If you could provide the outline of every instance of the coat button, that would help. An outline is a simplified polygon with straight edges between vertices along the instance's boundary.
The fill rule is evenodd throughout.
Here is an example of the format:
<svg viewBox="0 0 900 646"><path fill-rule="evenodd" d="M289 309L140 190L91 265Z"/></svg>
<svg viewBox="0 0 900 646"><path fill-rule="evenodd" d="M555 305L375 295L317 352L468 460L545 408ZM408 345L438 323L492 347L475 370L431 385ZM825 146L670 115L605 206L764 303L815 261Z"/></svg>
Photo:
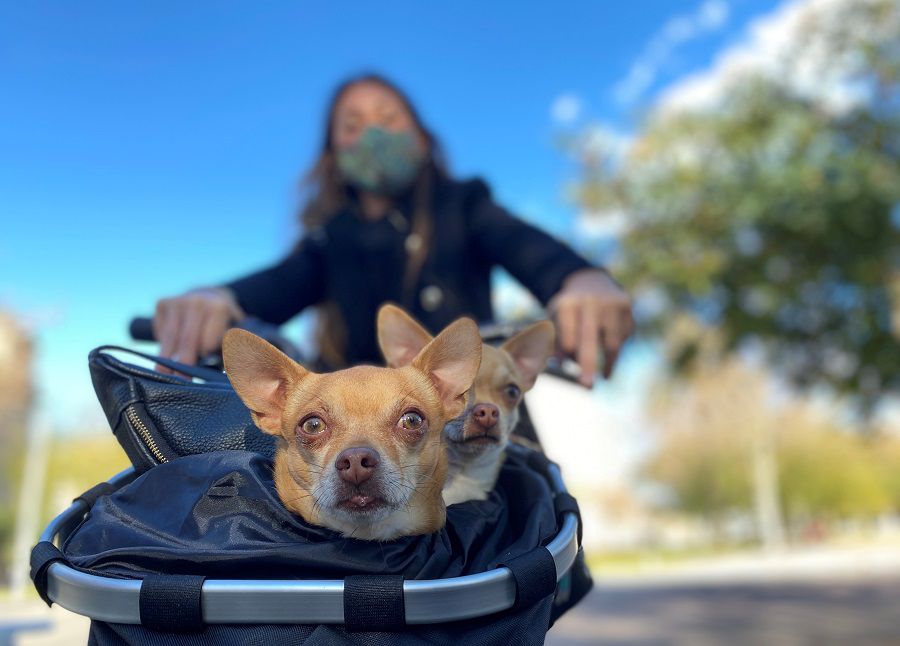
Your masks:
<svg viewBox="0 0 900 646"><path fill-rule="evenodd" d="M424 310L432 312L438 309L444 301L444 294L442 289L435 285L429 285L422 289L420 293L420 301Z"/></svg>
<svg viewBox="0 0 900 646"><path fill-rule="evenodd" d="M411 233L406 237L405 242L405 249L408 254L412 254L416 252L421 248L422 244L422 239L420 235L416 233Z"/></svg>

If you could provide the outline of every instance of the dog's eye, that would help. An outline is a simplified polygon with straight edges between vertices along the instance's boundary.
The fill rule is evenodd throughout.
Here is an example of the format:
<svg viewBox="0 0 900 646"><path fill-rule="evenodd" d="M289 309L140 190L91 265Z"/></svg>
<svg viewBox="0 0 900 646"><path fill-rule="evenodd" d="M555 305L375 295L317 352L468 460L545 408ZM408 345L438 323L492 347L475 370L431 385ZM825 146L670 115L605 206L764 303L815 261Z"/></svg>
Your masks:
<svg viewBox="0 0 900 646"><path fill-rule="evenodd" d="M322 433L326 427L324 422L320 417L312 416L303 421L301 425L302 432L313 435Z"/></svg>
<svg viewBox="0 0 900 646"><path fill-rule="evenodd" d="M508 384L505 389L506 396L513 400L518 399L521 394L520 388L514 384Z"/></svg>
<svg viewBox="0 0 900 646"><path fill-rule="evenodd" d="M424 418L419 413L412 411L404 413L400 420L400 424L404 429L411 430L417 430L421 428L424 423Z"/></svg>

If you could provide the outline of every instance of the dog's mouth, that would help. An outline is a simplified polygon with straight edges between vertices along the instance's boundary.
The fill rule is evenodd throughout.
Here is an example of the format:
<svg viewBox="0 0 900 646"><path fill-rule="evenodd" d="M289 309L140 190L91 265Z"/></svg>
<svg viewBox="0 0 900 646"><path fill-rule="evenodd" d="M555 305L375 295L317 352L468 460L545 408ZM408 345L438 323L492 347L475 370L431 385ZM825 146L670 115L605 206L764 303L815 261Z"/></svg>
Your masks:
<svg viewBox="0 0 900 646"><path fill-rule="evenodd" d="M348 483L344 483L335 490L335 501L332 508L354 515L369 515L377 512L388 511L396 507L396 501L391 500L388 495L389 489L384 487L382 483L376 482L367 482L359 485L352 485Z"/></svg>
<svg viewBox="0 0 900 646"><path fill-rule="evenodd" d="M356 493L336 504L340 509L351 512L369 512L389 506L389 502L378 496Z"/></svg>
<svg viewBox="0 0 900 646"><path fill-rule="evenodd" d="M499 425L486 430L475 424L468 422L463 425L461 429L457 429L457 432L448 434L447 437L448 443L459 451L470 453L480 452L489 448L499 445L501 441L501 433Z"/></svg>

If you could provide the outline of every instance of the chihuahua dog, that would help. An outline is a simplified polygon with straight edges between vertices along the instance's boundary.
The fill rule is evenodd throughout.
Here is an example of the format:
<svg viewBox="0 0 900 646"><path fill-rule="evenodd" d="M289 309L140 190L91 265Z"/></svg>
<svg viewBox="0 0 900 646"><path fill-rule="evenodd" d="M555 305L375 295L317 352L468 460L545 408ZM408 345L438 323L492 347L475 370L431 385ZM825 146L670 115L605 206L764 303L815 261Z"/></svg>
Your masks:
<svg viewBox="0 0 900 646"><path fill-rule="evenodd" d="M483 345L481 364L465 414L447 423L444 432L448 447L448 475L443 494L446 505L471 500L483 500L494 487L502 463L505 447L519 419L518 406L524 393L531 389L554 349L555 329L551 321L541 321L526 328L498 347ZM389 304L380 309L377 322L378 340L388 366L397 367L408 365L432 340L432 336L417 322L400 308Z"/></svg>
<svg viewBox="0 0 900 646"><path fill-rule="evenodd" d="M445 423L463 413L481 360L481 342L476 325L469 319L459 319L421 349L402 369L359 366L323 375L310 372L255 335L240 329L229 330L224 339L223 354L226 372L239 397L250 410L255 425L278 439L274 465L274 480L278 496L287 509L313 524L323 526L347 536L367 540L388 540L402 536L437 532L445 523L445 505L441 497L447 471L447 459L442 434Z"/></svg>

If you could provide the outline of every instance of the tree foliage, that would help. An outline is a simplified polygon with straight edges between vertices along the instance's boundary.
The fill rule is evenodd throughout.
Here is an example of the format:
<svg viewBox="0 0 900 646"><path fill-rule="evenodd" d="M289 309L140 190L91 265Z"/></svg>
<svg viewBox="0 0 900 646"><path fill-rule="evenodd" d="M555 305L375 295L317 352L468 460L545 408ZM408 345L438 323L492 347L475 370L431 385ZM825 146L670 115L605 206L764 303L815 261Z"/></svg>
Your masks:
<svg viewBox="0 0 900 646"><path fill-rule="evenodd" d="M868 438L842 432L831 425L821 422L817 424L793 424L791 433L783 433L782 444L779 448L779 476L783 504L787 517L796 523L808 519L832 520L843 518L866 518L896 510L887 473L873 466L879 461ZM895 462L894 468L900 467L900 462Z"/></svg>
<svg viewBox="0 0 900 646"><path fill-rule="evenodd" d="M900 5L886 0L844 4L846 25L834 19L817 43L831 47L828 56L854 61L840 82L852 100L838 108L771 75L747 75L731 80L714 108L652 111L626 156L617 162L587 157L578 193L581 203L598 217L611 212L627 214L627 230L619 242L622 280L647 304L645 323L664 334L679 313L690 313L722 332L724 355L745 347L761 349L771 364L801 386L825 385L854 399L866 412L887 392L900 390L900 353L897 294L900 273L900 28L889 38L883 25L900 25ZM674 366L688 366L695 348L686 338Z"/></svg>
<svg viewBox="0 0 900 646"><path fill-rule="evenodd" d="M651 416L660 430L658 447L645 465L643 477L669 490L674 509L716 521L734 513L749 515L753 512L753 466L755 442L766 436L773 438L772 449L778 475L780 503L789 526L796 528L810 521L832 521L849 518L873 518L881 514L900 511L900 437L883 434L872 437L848 432L833 421L830 413L796 397L784 399L767 375L733 358L718 365L700 363L686 381L662 383L656 388Z"/></svg>

